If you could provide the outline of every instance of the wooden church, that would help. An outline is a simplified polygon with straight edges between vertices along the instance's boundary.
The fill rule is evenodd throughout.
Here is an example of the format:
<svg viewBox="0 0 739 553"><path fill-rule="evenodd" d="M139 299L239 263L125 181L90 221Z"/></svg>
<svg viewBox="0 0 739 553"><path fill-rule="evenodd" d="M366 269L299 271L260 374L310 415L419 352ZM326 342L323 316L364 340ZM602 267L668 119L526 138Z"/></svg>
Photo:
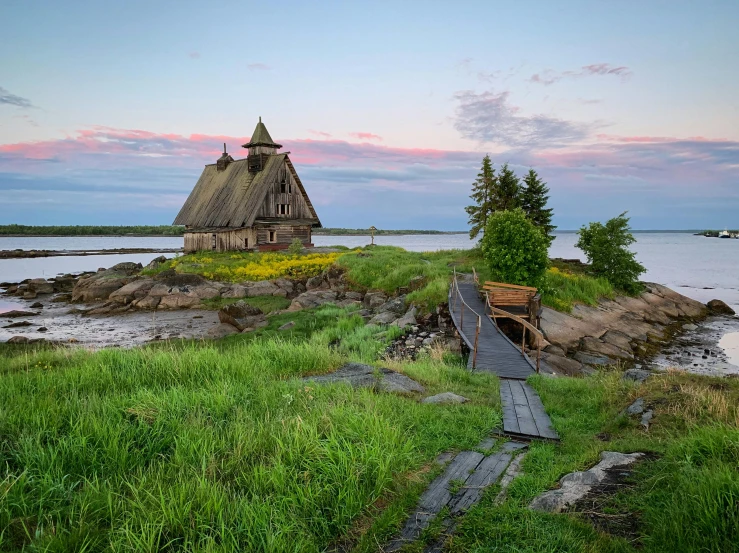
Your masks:
<svg viewBox="0 0 739 553"><path fill-rule="evenodd" d="M322 225L287 153L276 153L282 146L273 141L260 117L250 141L242 146L248 150L248 158L235 160L227 153L225 143L223 155L213 164L206 165L197 183L172 224L185 226L184 249L186 253L202 250L222 251L243 250L269 251L287 248L296 237L307 247L312 247L311 229Z"/></svg>

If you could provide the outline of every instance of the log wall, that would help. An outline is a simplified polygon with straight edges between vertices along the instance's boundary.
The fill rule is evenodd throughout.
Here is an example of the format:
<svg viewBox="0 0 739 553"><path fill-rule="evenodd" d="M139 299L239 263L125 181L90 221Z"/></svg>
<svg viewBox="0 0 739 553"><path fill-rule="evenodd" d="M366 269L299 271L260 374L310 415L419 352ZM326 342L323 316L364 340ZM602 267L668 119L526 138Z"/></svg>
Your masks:
<svg viewBox="0 0 739 553"><path fill-rule="evenodd" d="M213 232L186 232L184 238L184 249L185 253L189 253L197 251L206 250L221 252L226 251L242 251L256 247L256 233L252 227Z"/></svg>

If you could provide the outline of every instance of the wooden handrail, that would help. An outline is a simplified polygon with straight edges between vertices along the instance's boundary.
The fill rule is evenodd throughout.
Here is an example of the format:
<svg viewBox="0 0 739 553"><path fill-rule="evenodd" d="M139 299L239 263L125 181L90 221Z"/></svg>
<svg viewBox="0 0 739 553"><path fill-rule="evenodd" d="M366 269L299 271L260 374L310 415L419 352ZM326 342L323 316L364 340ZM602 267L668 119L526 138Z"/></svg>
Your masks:
<svg viewBox="0 0 739 553"><path fill-rule="evenodd" d="M491 310L493 320L495 320L495 315L496 313L503 317L510 318L520 323L523 327L521 349L522 355L525 355L525 349L526 331L527 329L533 333L536 338L537 355L536 368L537 373L540 373L541 342L544 338L543 333L530 323L520 317L501 309L492 306L488 297L488 305Z"/></svg>
<svg viewBox="0 0 739 553"><path fill-rule="evenodd" d="M482 317L473 309L467 304L459 291L456 272L456 268L454 268L453 275L453 281L450 290L450 295L453 289L455 291L454 298L454 305L452 313L456 311L457 301L461 301L460 312L460 332L464 335L463 322L464 308L467 307L477 318L475 341L472 350L473 359L472 362L473 371L476 367L477 354L479 337Z"/></svg>
<svg viewBox="0 0 739 553"><path fill-rule="evenodd" d="M518 290L524 290L538 292L537 288L533 287L523 286L519 285L515 285L490 281L486 281L483 285L483 288L489 287L494 288L508 288Z"/></svg>

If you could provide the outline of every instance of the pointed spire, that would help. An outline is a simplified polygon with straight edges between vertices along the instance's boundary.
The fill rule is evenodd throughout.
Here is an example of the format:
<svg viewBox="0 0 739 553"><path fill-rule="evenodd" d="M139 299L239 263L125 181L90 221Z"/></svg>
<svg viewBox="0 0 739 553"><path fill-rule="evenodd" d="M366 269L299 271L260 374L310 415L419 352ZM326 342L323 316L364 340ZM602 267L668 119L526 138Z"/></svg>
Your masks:
<svg viewBox="0 0 739 553"><path fill-rule="evenodd" d="M263 146L278 149L283 146L274 142L262 121L260 115L259 121L248 143L243 145L242 147L247 148L258 146Z"/></svg>

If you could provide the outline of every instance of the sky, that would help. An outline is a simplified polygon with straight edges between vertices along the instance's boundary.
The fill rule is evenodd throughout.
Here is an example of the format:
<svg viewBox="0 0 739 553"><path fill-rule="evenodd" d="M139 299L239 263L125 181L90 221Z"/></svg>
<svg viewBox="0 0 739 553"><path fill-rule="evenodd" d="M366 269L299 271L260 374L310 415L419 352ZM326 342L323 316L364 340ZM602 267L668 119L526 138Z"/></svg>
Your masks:
<svg viewBox="0 0 739 553"><path fill-rule="evenodd" d="M739 1L483 1L307 2L101 1L3 0L0 13L0 224L170 224L207 163L215 163L225 145L237 160L261 115L271 135L289 154L325 227L461 230L468 228L465 208L483 156L489 153L496 167L507 162L521 177L532 166L549 186L555 224L565 231L628 211L634 229L739 228Z"/></svg>

